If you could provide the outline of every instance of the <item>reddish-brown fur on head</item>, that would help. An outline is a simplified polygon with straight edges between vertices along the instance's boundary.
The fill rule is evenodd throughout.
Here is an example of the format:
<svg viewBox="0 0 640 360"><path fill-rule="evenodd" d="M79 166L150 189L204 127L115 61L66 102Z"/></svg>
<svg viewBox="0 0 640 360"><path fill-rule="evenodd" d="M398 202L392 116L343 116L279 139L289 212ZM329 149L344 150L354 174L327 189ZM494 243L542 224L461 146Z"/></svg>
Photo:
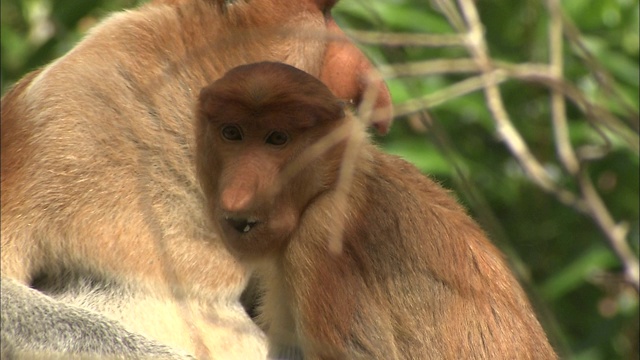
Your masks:
<svg viewBox="0 0 640 360"><path fill-rule="evenodd" d="M345 116L343 102L336 98L322 82L303 71L282 63L264 62L237 67L201 91L197 111L196 137L198 146L196 153L198 172L205 191L209 196L209 210L230 249L242 257L261 256L282 246L296 226L306 204L320 192L332 186L333 177L325 176L326 171L317 171L324 166L320 158L299 171L284 183L282 177L287 168L305 149L340 125ZM234 139L225 138L225 131L233 131ZM273 143L272 136L277 136L284 144Z"/></svg>
<svg viewBox="0 0 640 360"><path fill-rule="evenodd" d="M294 67L281 63L264 62L236 67L229 71L221 78L203 89L200 94L201 111L207 115L210 122L227 122L234 116L250 125L258 125L265 128L277 126L286 128L303 129L315 126L317 122L323 121L338 120L344 117L343 103L334 96L330 90L317 79Z"/></svg>

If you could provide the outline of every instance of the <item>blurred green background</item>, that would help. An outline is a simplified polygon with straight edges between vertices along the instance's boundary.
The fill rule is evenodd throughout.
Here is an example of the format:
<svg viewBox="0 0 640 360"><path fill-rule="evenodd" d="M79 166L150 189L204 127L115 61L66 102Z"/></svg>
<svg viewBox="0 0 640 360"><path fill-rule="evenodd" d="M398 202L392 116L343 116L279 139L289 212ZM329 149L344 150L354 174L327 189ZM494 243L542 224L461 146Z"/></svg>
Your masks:
<svg viewBox="0 0 640 360"><path fill-rule="evenodd" d="M425 114L418 112L398 117L389 135L377 139L386 150L404 157L454 191L495 242L508 256L526 288L554 345L564 359L638 359L639 333L638 292L622 280L620 262L607 245L604 234L591 218L563 204L531 182L497 134L495 124L482 90L465 95L448 96L444 102L428 108L428 124L424 124ZM565 79L590 102L599 106L618 119L636 140L638 133L639 60L639 6L637 0L563 0L562 5L567 25L566 31L577 41L564 43L563 54ZM49 62L70 50L89 28L111 11L134 6L142 1L126 0L1 0L1 68L2 92L27 72ZM516 64L549 62L548 42L549 10L541 1L480 0L475 2L486 31L485 39L493 59ZM437 35L457 33L440 10L456 3L439 0L342 0L333 12L343 28L369 31ZM608 134L609 146L584 165L614 220L627 222L629 229L627 239L637 259L639 239L639 165L637 148L613 134ZM578 193L579 183L563 169L556 153L550 111L549 88L541 83L511 80L501 84L502 97L515 127L547 171L561 187ZM373 45L361 45L377 65L398 65L425 61L469 58L468 51L460 46ZM413 73L408 76L387 79L395 102L401 108L410 101L434 94L466 78L468 74L453 71L434 74ZM604 148L598 129L579 106L567 104L567 114L571 144L584 151Z"/></svg>

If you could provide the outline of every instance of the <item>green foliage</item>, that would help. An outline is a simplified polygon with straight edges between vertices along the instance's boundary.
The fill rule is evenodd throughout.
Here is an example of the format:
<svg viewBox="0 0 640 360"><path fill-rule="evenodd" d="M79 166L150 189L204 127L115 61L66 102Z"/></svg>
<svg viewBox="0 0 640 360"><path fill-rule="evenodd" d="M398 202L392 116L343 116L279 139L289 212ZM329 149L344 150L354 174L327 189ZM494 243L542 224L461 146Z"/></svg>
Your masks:
<svg viewBox="0 0 640 360"><path fill-rule="evenodd" d="M92 25L109 12L132 6L143 1L135 0L99 0L87 1L65 0L0 0L1 58L2 92L27 72L42 66L69 51Z"/></svg>
<svg viewBox="0 0 640 360"><path fill-rule="evenodd" d="M425 129L416 125L422 119L419 113L397 118L390 135L377 139L386 150L406 158L453 190L511 260L527 289L554 344L564 359L638 359L638 294L621 280L622 265L607 245L606 237L591 217L563 204L531 182L497 133L494 119L481 90L462 96L453 96L437 106L428 108L432 124ZM573 86L589 101L611 112L637 136L639 103L639 6L636 0L561 1L566 18L572 22L583 48L565 38L563 50L565 80ZM97 20L112 10L135 5L135 0L86 1L68 0L1 0L2 92L27 72L45 64L67 52ZM626 221L631 229L627 238L637 258L639 239L639 164L637 151L618 133L594 124L581 107L569 102L566 110L571 143L576 149L587 150L607 145L600 133L607 133L610 147L587 164L587 170L606 206L616 221ZM492 59L516 64L548 63L550 55L548 33L550 17L544 1L475 1L485 30L485 37ZM532 151L559 185L575 192L580 189L575 177L564 171L556 153L548 86L539 82L514 79L501 83L501 94L511 120ZM346 28L373 31L432 35L455 34L456 30L434 4L456 4L438 0L341 0L335 12L338 22ZM368 45L362 47L377 64L388 65L442 59L464 59L470 56L462 46L432 47ZM401 104L447 88L468 77L462 71L388 79L394 103Z"/></svg>

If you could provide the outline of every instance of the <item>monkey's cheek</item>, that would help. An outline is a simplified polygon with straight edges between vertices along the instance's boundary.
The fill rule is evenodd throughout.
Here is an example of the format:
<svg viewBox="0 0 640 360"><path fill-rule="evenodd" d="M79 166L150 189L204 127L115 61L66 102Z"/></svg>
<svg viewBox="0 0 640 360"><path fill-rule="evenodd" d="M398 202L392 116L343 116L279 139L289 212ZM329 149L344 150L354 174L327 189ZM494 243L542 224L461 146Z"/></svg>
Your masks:
<svg viewBox="0 0 640 360"><path fill-rule="evenodd" d="M298 212L294 207L290 206L284 206L279 208L275 215L271 217L269 222L266 224L269 232L276 238L289 238L297 226L299 217Z"/></svg>

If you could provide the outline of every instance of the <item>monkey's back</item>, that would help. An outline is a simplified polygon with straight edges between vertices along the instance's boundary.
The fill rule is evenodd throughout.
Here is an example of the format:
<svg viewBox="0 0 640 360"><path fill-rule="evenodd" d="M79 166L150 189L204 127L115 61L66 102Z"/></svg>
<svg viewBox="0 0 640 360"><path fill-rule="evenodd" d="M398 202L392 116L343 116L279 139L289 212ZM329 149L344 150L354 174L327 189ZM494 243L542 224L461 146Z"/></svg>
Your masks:
<svg viewBox="0 0 640 360"><path fill-rule="evenodd" d="M327 338L329 343L343 343L351 352L349 358L464 359L551 359L555 355L523 291L498 250L488 241L481 228L467 214L450 193L406 161L371 147L368 151L372 154L370 164L359 167L368 170L356 172L352 189L350 210L344 232L342 253L335 255L318 254L325 264L311 272L310 300L302 305L307 312L316 315L309 321L314 338Z"/></svg>
<svg viewBox="0 0 640 360"><path fill-rule="evenodd" d="M481 228L449 192L406 161L391 155L375 152L375 173L368 178L369 193L379 195L371 198L364 214L369 218L368 226L372 248L368 253L381 257L396 254L399 258L392 262L378 260L374 269L377 278L389 296L389 301L398 304L390 307L392 320L397 326L395 339L410 339L398 342L402 354L415 353L416 357L440 353L443 357L499 359L551 358L555 357L543 331L524 293L498 249L489 241ZM409 337L403 336L403 329L416 329Z"/></svg>

